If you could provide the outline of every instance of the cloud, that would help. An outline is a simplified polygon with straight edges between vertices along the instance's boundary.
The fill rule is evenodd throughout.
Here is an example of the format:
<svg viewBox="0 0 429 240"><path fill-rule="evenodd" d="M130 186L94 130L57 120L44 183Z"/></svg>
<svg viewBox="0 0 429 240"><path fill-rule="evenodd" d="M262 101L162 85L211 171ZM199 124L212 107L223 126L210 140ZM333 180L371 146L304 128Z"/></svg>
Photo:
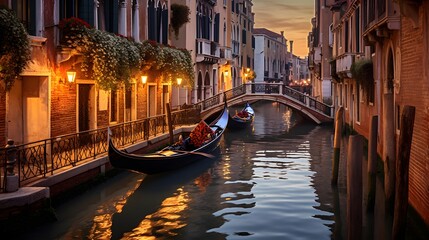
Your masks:
<svg viewBox="0 0 429 240"><path fill-rule="evenodd" d="M311 19L314 15L314 0L265 0L267 1L259 0L253 0L253 11L255 14L255 28L266 28L274 32L280 33L280 31L284 31L286 39L290 40L294 40L294 53L301 56L307 55L308 50L307 45L307 38L308 34L311 30Z"/></svg>

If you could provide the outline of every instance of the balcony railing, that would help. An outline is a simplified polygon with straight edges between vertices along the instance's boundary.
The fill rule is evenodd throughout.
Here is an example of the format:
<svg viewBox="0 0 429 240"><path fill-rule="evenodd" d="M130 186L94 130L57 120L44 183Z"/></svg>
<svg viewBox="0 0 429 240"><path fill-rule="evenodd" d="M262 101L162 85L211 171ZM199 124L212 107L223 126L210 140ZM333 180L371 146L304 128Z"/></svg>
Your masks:
<svg viewBox="0 0 429 240"><path fill-rule="evenodd" d="M397 6L394 2L394 0L376 0L372 1L367 1L368 8L374 11L369 11L367 16L363 21L364 25L364 29L365 35L381 27L385 27L390 30L400 30L400 11ZM380 33L380 31L377 32ZM374 34L377 35L377 33Z"/></svg>
<svg viewBox="0 0 429 240"><path fill-rule="evenodd" d="M362 57L362 55L357 53L346 53L344 54L339 56L336 60L336 70L337 74L341 77L345 77L350 78L352 77L351 74L350 70L352 65L354 62Z"/></svg>
<svg viewBox="0 0 429 240"><path fill-rule="evenodd" d="M232 60L232 49L229 47L222 46L221 48L220 46L220 58L228 60Z"/></svg>
<svg viewBox="0 0 429 240"><path fill-rule="evenodd" d="M210 56L219 58L220 54L219 48L217 43L211 41L206 39L198 39L196 40L197 48L197 54L202 55Z"/></svg>
<svg viewBox="0 0 429 240"><path fill-rule="evenodd" d="M108 142L107 127L104 128L60 136L35 142L18 145L10 148L0 148L0 192L4 192L7 180L6 173L7 159L15 158L16 162L13 166L14 173L18 175L20 187L46 177L64 169L78 165L84 161L91 160L106 154L108 149ZM115 144L121 147L143 141L159 134L163 134L168 132L167 120L166 115L161 115L145 119L115 125L110 127L112 134L112 138ZM200 119L200 108L197 106L193 106L183 110L172 112L172 123L174 127L197 123Z"/></svg>

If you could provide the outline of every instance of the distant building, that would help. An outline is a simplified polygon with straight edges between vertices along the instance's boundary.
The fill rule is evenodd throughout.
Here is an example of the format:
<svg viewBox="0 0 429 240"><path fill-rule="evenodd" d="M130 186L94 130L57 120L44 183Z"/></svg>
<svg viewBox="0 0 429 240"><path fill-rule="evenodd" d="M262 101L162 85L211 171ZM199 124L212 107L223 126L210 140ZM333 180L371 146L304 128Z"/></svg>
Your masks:
<svg viewBox="0 0 429 240"><path fill-rule="evenodd" d="M284 36L284 32L281 32L281 34L275 33L267 29L263 28L254 28L255 46L255 69L256 77L255 82L280 82L286 84L289 76L289 61L287 49L287 40Z"/></svg>

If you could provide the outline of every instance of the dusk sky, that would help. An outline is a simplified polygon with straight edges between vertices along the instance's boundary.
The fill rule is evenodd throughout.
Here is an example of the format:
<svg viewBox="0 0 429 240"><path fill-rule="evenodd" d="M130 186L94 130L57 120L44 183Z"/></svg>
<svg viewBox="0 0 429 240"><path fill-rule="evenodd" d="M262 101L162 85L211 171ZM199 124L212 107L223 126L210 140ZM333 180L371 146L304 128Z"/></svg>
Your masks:
<svg viewBox="0 0 429 240"><path fill-rule="evenodd" d="M265 28L273 32L278 33L284 31L285 38L288 40L288 48L289 46L289 41L294 40L293 53L298 56L304 57L308 55L307 39L308 34L311 30L311 18L314 17L314 0L253 0L253 11L255 14L255 28Z"/></svg>

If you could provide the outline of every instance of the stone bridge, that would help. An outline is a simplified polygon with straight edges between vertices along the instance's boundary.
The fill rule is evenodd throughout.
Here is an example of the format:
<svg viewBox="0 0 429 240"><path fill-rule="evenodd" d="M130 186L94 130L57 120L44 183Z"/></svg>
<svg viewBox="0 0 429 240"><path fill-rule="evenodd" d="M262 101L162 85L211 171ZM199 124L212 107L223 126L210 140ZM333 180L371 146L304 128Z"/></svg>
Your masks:
<svg viewBox="0 0 429 240"><path fill-rule="evenodd" d="M302 113L306 117L312 120L317 124L332 123L333 121L334 112L333 107L317 100L310 96L302 93L282 84L272 83L251 83L249 84L244 84L240 86L216 95L197 103L201 109L201 117L204 119L216 113L222 109L225 101L226 100L228 106L238 105L244 105L245 102L251 102L259 100L265 100L282 103Z"/></svg>

